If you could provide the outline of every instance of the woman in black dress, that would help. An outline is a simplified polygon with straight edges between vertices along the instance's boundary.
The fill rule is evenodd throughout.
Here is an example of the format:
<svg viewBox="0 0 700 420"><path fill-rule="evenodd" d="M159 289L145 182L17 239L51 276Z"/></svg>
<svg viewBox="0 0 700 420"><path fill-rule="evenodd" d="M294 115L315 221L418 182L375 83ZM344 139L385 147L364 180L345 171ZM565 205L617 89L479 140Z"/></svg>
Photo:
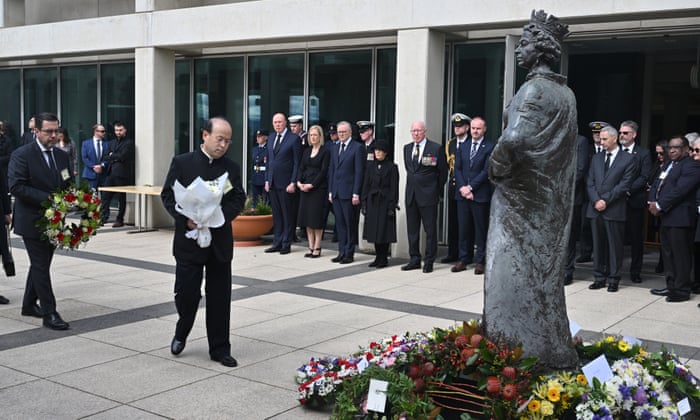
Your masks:
<svg viewBox="0 0 700 420"><path fill-rule="evenodd" d="M398 189L399 175L397 165L387 158L391 149L388 143L384 141L377 141L374 149L375 159L367 162L361 197L361 208L365 218L363 238L369 242L374 243L376 258L368 267L382 268L387 267L390 244L396 242L396 218L395 213L398 202Z"/></svg>
<svg viewBox="0 0 700 420"><path fill-rule="evenodd" d="M309 243L309 252L303 256L317 259L321 254L321 240L325 223L323 215L324 205L328 198L328 181L327 176L330 158L330 150L323 146L324 142L323 129L317 124L308 129L308 137L309 147L304 149L299 168L297 186L301 192L298 222L298 226L306 226L307 236Z"/></svg>

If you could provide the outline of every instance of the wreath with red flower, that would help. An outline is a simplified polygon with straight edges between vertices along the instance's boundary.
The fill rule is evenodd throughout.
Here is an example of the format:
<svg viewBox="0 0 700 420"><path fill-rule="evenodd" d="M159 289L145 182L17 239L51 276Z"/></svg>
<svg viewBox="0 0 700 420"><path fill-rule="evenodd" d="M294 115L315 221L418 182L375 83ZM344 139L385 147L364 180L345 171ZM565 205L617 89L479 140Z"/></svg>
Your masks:
<svg viewBox="0 0 700 420"><path fill-rule="evenodd" d="M45 209L37 225L45 238L56 248L77 249L82 243L86 243L96 232L100 226L102 217L101 206L101 201L96 191L85 184L79 187L72 184L66 189L51 193L51 200L41 203ZM80 213L80 224L66 222L66 216L73 213Z"/></svg>

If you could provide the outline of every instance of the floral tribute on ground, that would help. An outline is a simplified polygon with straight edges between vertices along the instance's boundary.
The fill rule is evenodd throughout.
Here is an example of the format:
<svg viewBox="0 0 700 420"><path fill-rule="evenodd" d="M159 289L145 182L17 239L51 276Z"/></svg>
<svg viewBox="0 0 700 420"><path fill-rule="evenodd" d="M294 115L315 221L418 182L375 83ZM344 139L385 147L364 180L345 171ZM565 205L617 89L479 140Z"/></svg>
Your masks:
<svg viewBox="0 0 700 420"><path fill-rule="evenodd" d="M538 372L535 358L523 358L522 347L492 340L484 336L478 321L470 320L454 328L444 329L436 328L429 332L394 336L372 343L346 358L314 358L299 368L296 375L299 403L311 407L321 407L333 404L333 419L552 419L680 419L679 403L687 403L695 412L700 406L700 390L698 380L674 354L667 351L647 352L641 346L610 336L589 345L576 338L575 345L582 365L603 354L612 365L613 378L601 383L597 378L590 383L580 369L554 372ZM372 379L388 382L386 407L383 413L367 410L369 384Z"/></svg>
<svg viewBox="0 0 700 420"><path fill-rule="evenodd" d="M79 187L72 184L66 189L57 191L51 194L50 200L43 202L41 206L45 209L37 224L43 237L56 248L78 249L80 245L88 242L91 236L95 235L100 226L102 217L101 206L101 201L96 191L84 184ZM79 224L65 220L67 216L73 213L79 214Z"/></svg>

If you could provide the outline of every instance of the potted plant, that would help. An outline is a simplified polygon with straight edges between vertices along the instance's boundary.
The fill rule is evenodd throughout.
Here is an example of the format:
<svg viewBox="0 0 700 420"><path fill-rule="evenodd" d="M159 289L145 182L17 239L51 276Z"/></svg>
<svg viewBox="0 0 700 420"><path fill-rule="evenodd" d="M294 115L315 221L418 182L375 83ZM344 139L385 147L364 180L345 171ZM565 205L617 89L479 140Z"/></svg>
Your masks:
<svg viewBox="0 0 700 420"><path fill-rule="evenodd" d="M246 200L242 211L231 223L234 242L234 246L254 246L261 245L263 242L260 236L270 231L273 225L272 211L270 205L260 197L255 203L249 195Z"/></svg>

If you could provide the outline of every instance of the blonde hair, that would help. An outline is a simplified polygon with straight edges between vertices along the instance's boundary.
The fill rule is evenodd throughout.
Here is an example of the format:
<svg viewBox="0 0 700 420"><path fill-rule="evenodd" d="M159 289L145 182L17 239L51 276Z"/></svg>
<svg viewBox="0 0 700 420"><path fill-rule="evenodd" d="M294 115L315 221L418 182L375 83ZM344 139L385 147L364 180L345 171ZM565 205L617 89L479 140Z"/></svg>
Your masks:
<svg viewBox="0 0 700 420"><path fill-rule="evenodd" d="M320 146L324 145L324 133L322 127L318 125L313 125L308 129L307 136L311 136L310 135L312 131L317 131L320 139Z"/></svg>

